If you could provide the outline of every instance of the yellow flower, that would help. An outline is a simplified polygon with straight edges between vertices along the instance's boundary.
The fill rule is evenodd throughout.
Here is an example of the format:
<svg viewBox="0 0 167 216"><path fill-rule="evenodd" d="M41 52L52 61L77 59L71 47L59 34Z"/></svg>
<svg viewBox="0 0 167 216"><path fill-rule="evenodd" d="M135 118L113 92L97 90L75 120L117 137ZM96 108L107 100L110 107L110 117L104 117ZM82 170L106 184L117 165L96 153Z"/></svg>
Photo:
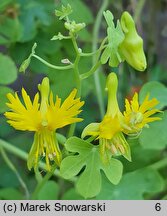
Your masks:
<svg viewBox="0 0 167 216"><path fill-rule="evenodd" d="M30 98L24 88L22 88L22 92L23 104L20 100L17 94L13 95L11 93L7 94L7 98L9 99L9 103L6 105L12 110L4 114L8 120L6 121L17 130L28 131L35 131L34 141L29 154L27 163L30 170L32 167L37 168L38 163L40 158L45 157L47 168L49 171L54 160L58 166L60 165L61 159L61 152L58 145L55 132L57 129L73 123L82 121L82 119L75 117L83 110L80 110L84 103L80 101L80 98L74 99L78 90L74 89L61 105L61 100L57 95L55 103L53 99L53 94L54 93L50 92L49 80L46 76L38 87L40 93L40 101L38 92L35 96L33 102L31 102Z"/></svg>
<svg viewBox="0 0 167 216"><path fill-rule="evenodd" d="M130 104L127 99L125 100L126 108L123 115L121 112L118 105L117 96L118 81L117 77L115 73L110 73L107 79L106 85L106 89L108 92L108 101L107 110L105 115L103 119L100 123L92 123L85 127L82 133L82 138L88 136L92 136L93 139L99 139L99 145L101 160L105 163L109 162L110 155L115 156L123 155L127 160L131 161L131 154L130 147L128 143L125 138L124 134L131 135L138 135L142 128L147 125L147 123L161 119L158 117L149 117L153 115L160 110L153 108L159 103L157 99L154 98L150 100L148 94L140 106L138 100L138 95L136 92Z"/></svg>
<svg viewBox="0 0 167 216"><path fill-rule="evenodd" d="M120 123L118 116L118 115L113 116L115 117L105 115L102 121L99 126L99 134L98 138L112 139L115 134L120 131L122 131Z"/></svg>
<svg viewBox="0 0 167 216"><path fill-rule="evenodd" d="M117 77L115 73L110 73L107 79L106 85L106 89L108 92L108 104L106 113L101 123L92 123L90 124L83 130L82 137L83 138L88 135L93 136L97 139L99 139L100 152L101 158L104 163L108 163L110 155L115 156L122 155L130 161L131 161L131 156L129 144L127 142L122 132L123 130L122 124L123 122L123 116L119 109L117 98L117 94L118 82Z"/></svg>
<svg viewBox="0 0 167 216"><path fill-rule="evenodd" d="M158 112L160 112L158 109L154 108L159 102L158 101L156 98L149 100L149 95L146 96L142 104L140 105L139 106L138 95L136 92L130 102L126 99L125 101L125 105L126 109L124 112L124 117L125 125L127 126L124 132L128 134L128 135L133 134L135 135L140 132L143 127L148 126L147 123L152 122L157 120L161 120L161 118L157 117L149 117L152 115Z"/></svg>

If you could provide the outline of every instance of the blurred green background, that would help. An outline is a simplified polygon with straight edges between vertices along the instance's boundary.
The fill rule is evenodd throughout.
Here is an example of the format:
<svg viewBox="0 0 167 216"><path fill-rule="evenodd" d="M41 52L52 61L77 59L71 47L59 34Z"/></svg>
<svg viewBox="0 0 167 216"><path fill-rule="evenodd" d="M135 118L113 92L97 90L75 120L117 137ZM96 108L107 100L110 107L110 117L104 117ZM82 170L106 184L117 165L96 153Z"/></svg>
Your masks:
<svg viewBox="0 0 167 216"><path fill-rule="evenodd" d="M0 138L9 142L15 146L28 152L33 141L33 134L25 132L16 131L7 124L3 114L6 109L5 105L7 92L18 91L18 95L23 86L32 98L37 90L37 84L41 81L44 76L48 76L54 92L64 99L75 86L73 73L71 70L65 71L57 71L47 67L35 59L33 59L25 74L18 73L18 68L21 64L29 55L35 41L38 45L36 52L37 54L52 64L62 65L61 60L67 58L74 61L74 51L71 42L67 40L57 41L51 41L51 38L59 32L66 34L63 23L55 17L55 9L58 9L62 4L66 5L68 3L72 6L73 10L72 18L77 22L85 22L87 27L79 33L78 42L81 48L86 52L91 52L92 48L92 34L94 23L102 1L98 0L46 0L0 0L0 114ZM115 1L109 0L108 8L114 15L117 20L120 17L123 11L127 10L134 16L139 34L143 37L148 66L145 72L137 72L125 63L121 64L118 71L119 81L119 102L122 109L123 109L125 97L131 98L134 92L142 89L140 96L142 99L149 88L151 95L156 97L161 101L160 106L164 111L167 104L167 22L167 0L161 0L154 1L150 0L119 0ZM165 165L159 168L155 168L151 169L151 165L167 155L166 149L167 143L167 116L164 112L164 120L160 123L153 123L148 131L144 130L141 137L135 140L131 140L133 162L130 163L122 159L125 166L124 170L125 174L121 182L118 186L114 186L108 183L104 176L102 190L96 199L166 199L167 189L167 177ZM82 116L84 121L78 124L76 134L80 135L83 128L90 122L100 121L100 117L94 84L93 76L83 81L82 87L82 97L86 102ZM24 188L21 187L17 177L6 164L1 156L0 159L0 199L26 199ZM73 187L72 183L58 179L54 176L42 189L37 197L40 199L81 199ZM26 165L26 161L22 160L11 154L8 154L27 186L30 193L34 191L36 183L33 172L29 172ZM105 65L101 70L100 74L100 78L102 89L104 90L106 76L112 69ZM82 74L91 68L92 60L88 58L82 58L80 65ZM103 18L101 25L98 39L106 37L106 24ZM58 131L65 134L67 128ZM103 90L104 100L106 101L106 95Z"/></svg>

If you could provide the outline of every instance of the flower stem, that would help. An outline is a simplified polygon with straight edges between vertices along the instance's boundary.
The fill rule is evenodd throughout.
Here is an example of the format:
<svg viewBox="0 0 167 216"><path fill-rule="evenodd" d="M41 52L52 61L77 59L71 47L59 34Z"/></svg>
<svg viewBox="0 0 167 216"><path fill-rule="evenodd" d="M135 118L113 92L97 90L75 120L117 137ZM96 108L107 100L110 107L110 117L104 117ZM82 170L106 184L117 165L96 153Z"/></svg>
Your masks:
<svg viewBox="0 0 167 216"><path fill-rule="evenodd" d="M38 182L37 186L34 191L32 195L31 199L37 199L37 196L39 192L41 189L45 184L54 174L55 170L57 166L58 165L54 165L52 168L52 170L45 175L45 177L41 180L43 181Z"/></svg>
<svg viewBox="0 0 167 216"><path fill-rule="evenodd" d="M76 97L80 97L81 95L81 81L78 65L80 60L81 54L79 51L78 45L77 44L76 39L74 35L73 34L71 39L73 44L73 48L74 47L76 54L76 59L75 59L73 67L74 71L75 79L76 83L77 93ZM72 124L71 123L69 130L67 138L68 136L68 138L72 136L73 136L74 132L75 132L76 124L76 123Z"/></svg>
<svg viewBox="0 0 167 216"><path fill-rule="evenodd" d="M49 67L57 70L66 70L71 69L75 66L72 64L65 66L57 66L49 63L40 57L34 54L32 54L32 58L33 57L37 59L44 64Z"/></svg>
<svg viewBox="0 0 167 216"><path fill-rule="evenodd" d="M81 81L79 72L78 65L80 58L79 54L76 58L75 62L74 63L74 71L76 83L77 93L76 97L80 97L81 95Z"/></svg>
<svg viewBox="0 0 167 216"><path fill-rule="evenodd" d="M99 47L100 48L95 51L90 53L84 53L82 51L80 55L83 57L87 57L92 56L102 51L102 50L107 46L103 44L106 42L106 38L105 37L105 42L103 39L101 46Z"/></svg>
<svg viewBox="0 0 167 216"><path fill-rule="evenodd" d="M93 32L93 36L92 51L93 53L96 49L97 51L98 42L98 38L99 32L101 21L103 14L103 12L106 8L108 4L108 0L103 0L102 3L102 5L97 15L97 16L94 27ZM105 111L104 107L104 103L102 93L101 85L100 83L99 72L97 69L95 73L94 72L94 77L96 92L99 105L101 117L101 119L104 115ZM97 56L93 56L92 62L94 66L97 60Z"/></svg>
<svg viewBox="0 0 167 216"><path fill-rule="evenodd" d="M27 187L25 183L21 177L19 173L12 162L11 162L6 153L2 147L0 147L0 151L3 158L6 163L10 169L14 172L20 183L20 184L22 187L25 193L25 198L28 199L29 199L30 195Z"/></svg>
<svg viewBox="0 0 167 216"><path fill-rule="evenodd" d="M85 73L80 75L81 80L85 79L92 75L96 70L97 72L97 70L101 64L101 63L99 60L89 71Z"/></svg>
<svg viewBox="0 0 167 216"><path fill-rule="evenodd" d="M148 166L150 168L157 170L161 169L167 166L167 157L164 158Z"/></svg>
<svg viewBox="0 0 167 216"><path fill-rule="evenodd" d="M137 22L139 17L140 17L141 13L145 3L145 0L139 0L137 3L135 9L136 7L134 14L134 21Z"/></svg>
<svg viewBox="0 0 167 216"><path fill-rule="evenodd" d="M87 53L83 53L82 51L81 56L84 57L89 57L97 53L98 51L97 49L95 52Z"/></svg>
<svg viewBox="0 0 167 216"><path fill-rule="evenodd" d="M81 56L79 50L76 40L75 36L72 35L72 41L76 54L76 59L75 59L73 67L74 71L75 78L77 91L77 97L80 97L81 93L81 82L79 70L78 66L80 59Z"/></svg>
<svg viewBox="0 0 167 216"><path fill-rule="evenodd" d="M40 172L38 167L37 166L34 170L36 180L39 184L43 179L43 178Z"/></svg>

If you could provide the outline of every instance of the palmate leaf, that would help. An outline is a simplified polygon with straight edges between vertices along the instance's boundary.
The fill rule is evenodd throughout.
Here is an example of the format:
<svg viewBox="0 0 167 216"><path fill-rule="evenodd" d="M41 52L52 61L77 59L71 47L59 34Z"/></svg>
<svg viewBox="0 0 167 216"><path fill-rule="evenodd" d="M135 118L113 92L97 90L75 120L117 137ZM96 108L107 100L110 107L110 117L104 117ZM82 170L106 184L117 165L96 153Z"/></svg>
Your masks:
<svg viewBox="0 0 167 216"><path fill-rule="evenodd" d="M91 144L79 138L75 137L70 137L67 141L65 145L66 149L70 152L75 153L79 153L71 156L68 156L62 161L60 169L61 174L63 178L68 179L69 179L77 175L83 169L84 169L80 175L77 182L76 183L76 188L79 194L80 194L85 198L90 198L95 196L100 192L101 188L101 170L104 170L103 171L110 182L114 184L118 184L122 176L122 172L123 168L122 163L116 159L112 158L110 158L110 160L108 164L103 164L100 159L99 151L99 147Z"/></svg>
<svg viewBox="0 0 167 216"><path fill-rule="evenodd" d="M107 31L108 43L108 44L103 53L101 57L101 61L103 65L104 64L109 60L109 65L112 67L117 67L119 63L123 61L123 60L120 53L119 52L118 48L120 44L121 44L124 39L124 34L121 27L119 20L117 22L116 28L113 20L113 16L111 12L110 11L106 11L105 13L104 11L104 16L108 25Z"/></svg>

